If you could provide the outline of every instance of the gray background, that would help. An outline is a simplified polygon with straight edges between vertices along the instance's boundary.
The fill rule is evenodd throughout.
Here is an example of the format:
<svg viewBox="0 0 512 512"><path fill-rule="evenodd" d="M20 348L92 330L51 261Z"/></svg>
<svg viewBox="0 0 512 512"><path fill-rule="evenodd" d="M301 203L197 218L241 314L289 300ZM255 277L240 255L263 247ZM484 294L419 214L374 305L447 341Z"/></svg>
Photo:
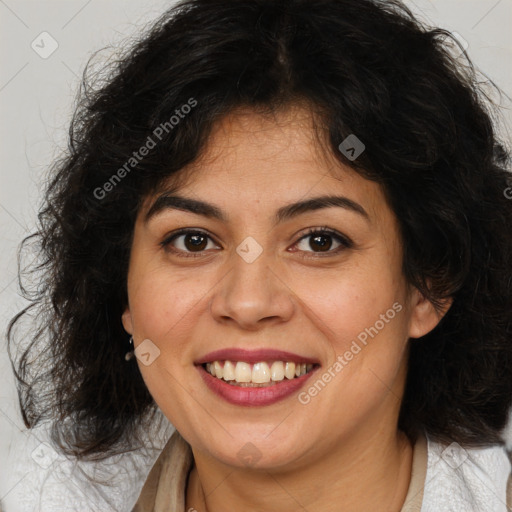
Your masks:
<svg viewBox="0 0 512 512"><path fill-rule="evenodd" d="M89 57L94 51L138 33L142 25L155 18L173 3L169 1L87 0L36 1L0 0L0 163L0 224L1 232L0 255L0 344L0 474L0 501L19 483L9 480L11 464L16 457L18 443L26 442L29 435L25 432L17 408L14 384L5 350L5 328L9 319L24 304L17 291L16 271L16 250L21 239L33 230L41 197L41 184L50 163L65 147L72 106L81 73ZM500 125L503 134L510 142L512 82L512 0L416 0L406 2L423 20L459 33L469 43L468 52L474 64L506 92L502 99L504 120ZM30 45L35 40L43 52L40 33L47 31L58 44L57 50L45 60ZM44 49L50 48L50 39L45 39Z"/></svg>

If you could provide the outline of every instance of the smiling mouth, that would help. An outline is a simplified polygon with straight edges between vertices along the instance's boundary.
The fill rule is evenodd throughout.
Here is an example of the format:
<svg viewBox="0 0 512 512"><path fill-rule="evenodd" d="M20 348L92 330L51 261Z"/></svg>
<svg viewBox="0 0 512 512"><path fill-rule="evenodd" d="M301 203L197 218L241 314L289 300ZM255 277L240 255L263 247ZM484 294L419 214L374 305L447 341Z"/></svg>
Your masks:
<svg viewBox="0 0 512 512"><path fill-rule="evenodd" d="M241 387L267 387L275 385L284 380L292 380L303 376L312 371L318 364L288 362L280 361L262 361L253 364L241 361L217 360L209 363L202 364L203 369L214 377L231 385Z"/></svg>

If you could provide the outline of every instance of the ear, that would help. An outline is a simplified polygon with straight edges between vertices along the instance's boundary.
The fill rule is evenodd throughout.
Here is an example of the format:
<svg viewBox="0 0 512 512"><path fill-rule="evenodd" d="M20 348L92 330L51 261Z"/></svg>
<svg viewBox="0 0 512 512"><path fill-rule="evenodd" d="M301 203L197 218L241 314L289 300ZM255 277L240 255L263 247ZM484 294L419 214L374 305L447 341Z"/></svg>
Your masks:
<svg viewBox="0 0 512 512"><path fill-rule="evenodd" d="M409 329L409 338L419 338L427 334L435 328L450 308L453 302L453 298L445 299L440 310L436 309L432 303L423 296L420 291L414 288L411 299L411 313Z"/></svg>
<svg viewBox="0 0 512 512"><path fill-rule="evenodd" d="M132 319L130 311L129 306L126 306L126 308L122 315L122 323L125 330L128 334L132 335L133 333L133 328Z"/></svg>

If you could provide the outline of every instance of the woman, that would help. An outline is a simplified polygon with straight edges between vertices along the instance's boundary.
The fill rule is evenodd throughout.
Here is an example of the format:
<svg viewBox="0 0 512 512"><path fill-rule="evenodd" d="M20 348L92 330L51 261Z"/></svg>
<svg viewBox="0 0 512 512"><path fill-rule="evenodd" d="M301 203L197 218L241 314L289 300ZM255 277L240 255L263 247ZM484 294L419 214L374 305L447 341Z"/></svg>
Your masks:
<svg viewBox="0 0 512 512"><path fill-rule="evenodd" d="M17 365L22 408L27 427L44 418L56 418L53 435L63 451L80 458L101 457L131 449L160 409L176 430L150 472L133 511L300 510L321 511L506 510L510 466L503 438L512 399L512 243L509 234L512 205L506 197L509 157L497 136L473 68L449 52L443 30L423 27L401 3L360 0L209 0L187 0L170 9L118 64L107 83L83 96L72 126L69 157L58 164L40 219L39 241L46 278L31 307L41 309L39 330ZM46 332L51 336L46 358L30 359ZM50 396L40 389L50 381L56 392Z"/></svg>

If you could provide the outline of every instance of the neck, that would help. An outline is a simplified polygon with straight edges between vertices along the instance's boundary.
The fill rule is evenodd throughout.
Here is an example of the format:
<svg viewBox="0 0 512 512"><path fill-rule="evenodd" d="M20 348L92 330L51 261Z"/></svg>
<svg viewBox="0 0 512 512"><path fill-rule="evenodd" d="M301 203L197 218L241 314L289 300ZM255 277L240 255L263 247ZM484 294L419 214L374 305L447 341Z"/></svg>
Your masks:
<svg viewBox="0 0 512 512"><path fill-rule="evenodd" d="M412 464L412 446L407 437L401 432L374 429L370 434L360 430L311 462L296 468L276 470L261 470L229 467L194 452L195 464L190 474L186 498L186 510L195 510L199 512L219 512L227 510L241 510L252 512L263 510L289 512L304 508L311 512L373 512L378 509L390 512L400 512L409 488Z"/></svg>

